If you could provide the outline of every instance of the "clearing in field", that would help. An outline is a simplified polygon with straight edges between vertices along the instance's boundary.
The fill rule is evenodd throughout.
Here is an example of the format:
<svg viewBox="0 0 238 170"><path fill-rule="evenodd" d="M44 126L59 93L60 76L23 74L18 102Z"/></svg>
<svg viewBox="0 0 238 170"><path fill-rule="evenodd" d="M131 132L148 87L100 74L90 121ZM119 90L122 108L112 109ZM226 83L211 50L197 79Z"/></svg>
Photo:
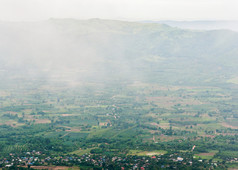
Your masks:
<svg viewBox="0 0 238 170"><path fill-rule="evenodd" d="M214 156L218 151L214 150L212 151L211 151L207 153L205 153L195 154L195 158L199 158L200 157L202 159L212 159Z"/></svg>
<svg viewBox="0 0 238 170"><path fill-rule="evenodd" d="M128 154L129 155L145 156L162 155L163 155L167 153L167 151L163 150L159 150L149 151L135 150L130 150Z"/></svg>

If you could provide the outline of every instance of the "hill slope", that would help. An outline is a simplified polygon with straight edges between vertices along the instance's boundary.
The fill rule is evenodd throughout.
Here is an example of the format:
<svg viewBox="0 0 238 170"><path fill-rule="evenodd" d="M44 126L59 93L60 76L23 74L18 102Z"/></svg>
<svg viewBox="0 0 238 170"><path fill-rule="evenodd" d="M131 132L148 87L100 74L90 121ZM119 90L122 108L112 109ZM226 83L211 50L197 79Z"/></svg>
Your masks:
<svg viewBox="0 0 238 170"><path fill-rule="evenodd" d="M238 72L237 68L238 58L238 33L224 30L204 31L195 31L179 29L160 24L150 23L139 23L107 20L93 19L85 21L70 19L52 19L47 21L37 22L0 22L0 74L5 80L19 78L52 80L55 79L60 80L81 81L112 81L116 80L133 81L137 80L169 84L213 84L225 82L230 79L236 77Z"/></svg>

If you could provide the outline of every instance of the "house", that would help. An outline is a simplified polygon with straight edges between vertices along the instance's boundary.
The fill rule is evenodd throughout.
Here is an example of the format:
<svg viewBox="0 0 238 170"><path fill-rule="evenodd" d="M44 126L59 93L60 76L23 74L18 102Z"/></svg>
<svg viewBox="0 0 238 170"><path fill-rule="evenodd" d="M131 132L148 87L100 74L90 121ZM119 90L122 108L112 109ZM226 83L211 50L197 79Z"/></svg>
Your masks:
<svg viewBox="0 0 238 170"><path fill-rule="evenodd" d="M181 157L177 157L177 161L183 161L183 158Z"/></svg>

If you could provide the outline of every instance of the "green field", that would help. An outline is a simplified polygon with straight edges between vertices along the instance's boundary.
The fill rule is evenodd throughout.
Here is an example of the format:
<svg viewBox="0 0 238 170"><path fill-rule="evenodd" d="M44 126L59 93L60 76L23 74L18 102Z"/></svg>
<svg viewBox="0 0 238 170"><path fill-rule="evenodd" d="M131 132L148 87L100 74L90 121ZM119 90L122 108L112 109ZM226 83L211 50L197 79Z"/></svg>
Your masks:
<svg viewBox="0 0 238 170"><path fill-rule="evenodd" d="M145 156L161 155L163 155L167 153L165 150L159 150L149 151L135 150L130 150L128 153L128 155L132 155Z"/></svg>

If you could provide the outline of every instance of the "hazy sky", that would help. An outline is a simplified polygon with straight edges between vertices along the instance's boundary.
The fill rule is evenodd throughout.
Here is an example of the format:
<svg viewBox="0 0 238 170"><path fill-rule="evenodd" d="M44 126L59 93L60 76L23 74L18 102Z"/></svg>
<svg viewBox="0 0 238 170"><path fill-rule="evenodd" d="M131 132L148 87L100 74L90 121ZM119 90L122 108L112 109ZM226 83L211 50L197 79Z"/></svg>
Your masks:
<svg viewBox="0 0 238 170"><path fill-rule="evenodd" d="M238 0L0 0L0 20L17 21L42 20L50 18L69 18L84 19L95 18L112 19L135 20L238 20Z"/></svg>

